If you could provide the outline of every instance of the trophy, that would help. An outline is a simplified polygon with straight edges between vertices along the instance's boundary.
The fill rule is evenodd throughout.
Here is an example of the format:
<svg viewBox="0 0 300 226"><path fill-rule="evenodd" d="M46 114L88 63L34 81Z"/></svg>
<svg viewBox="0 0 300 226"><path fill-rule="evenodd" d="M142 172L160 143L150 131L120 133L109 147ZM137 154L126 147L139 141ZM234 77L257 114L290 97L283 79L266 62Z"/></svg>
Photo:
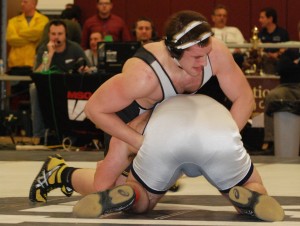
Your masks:
<svg viewBox="0 0 300 226"><path fill-rule="evenodd" d="M252 46L247 52L247 56L243 65L243 71L244 71L246 75L261 75L262 73L262 51L258 46L260 42L260 40L258 36L259 31L257 27L255 25L252 30L252 35L250 39L250 44L251 42Z"/></svg>
<svg viewBox="0 0 300 226"><path fill-rule="evenodd" d="M257 27L255 25L254 28L252 30L252 38L251 36L250 41L252 45L252 49L257 49L258 47L259 42L260 44L260 40L258 36L259 31Z"/></svg>

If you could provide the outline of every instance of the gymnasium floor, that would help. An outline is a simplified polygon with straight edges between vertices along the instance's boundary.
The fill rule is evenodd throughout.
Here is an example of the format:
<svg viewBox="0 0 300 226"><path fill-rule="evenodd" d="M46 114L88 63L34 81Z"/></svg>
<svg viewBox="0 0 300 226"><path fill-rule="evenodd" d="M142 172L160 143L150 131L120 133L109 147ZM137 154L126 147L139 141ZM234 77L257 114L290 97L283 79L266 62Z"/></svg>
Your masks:
<svg viewBox="0 0 300 226"><path fill-rule="evenodd" d="M58 190L51 192L47 204L32 204L28 199L28 192L31 184L46 157L56 153L60 153L65 158L69 165L80 167L94 167L97 159L103 158L103 152L89 152L85 151L77 152L55 151L22 151L0 150L0 225L21 225L40 226L53 225L55 226L76 224L81 226L92 225L192 225L278 225L286 226L295 225L300 225L300 158L286 159L280 159L273 156L252 156L252 159L262 176L270 195L276 197L283 207L286 213L285 222L280 222L272 223L257 221L244 216L237 215L232 207L212 186L208 184L204 178L190 178L184 177L180 179L181 186L179 191L174 193L168 192L155 209L149 214L136 215L121 213L109 214L97 219L77 219L72 216L72 208L80 197L77 193L68 199Z"/></svg>

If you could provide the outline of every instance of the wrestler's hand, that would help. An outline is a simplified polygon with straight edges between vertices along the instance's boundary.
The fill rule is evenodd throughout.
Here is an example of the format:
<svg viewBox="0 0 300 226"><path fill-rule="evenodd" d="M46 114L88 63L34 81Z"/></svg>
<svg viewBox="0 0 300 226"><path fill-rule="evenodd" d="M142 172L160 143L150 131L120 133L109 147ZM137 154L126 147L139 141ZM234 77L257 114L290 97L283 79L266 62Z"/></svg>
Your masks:
<svg viewBox="0 0 300 226"><path fill-rule="evenodd" d="M143 143L144 138L142 134L147 123L151 114L151 111L147 111L137 117L129 123L128 124L129 126L137 132L137 134L135 138L134 145L128 145L128 149L131 153L135 153L136 154L142 145Z"/></svg>

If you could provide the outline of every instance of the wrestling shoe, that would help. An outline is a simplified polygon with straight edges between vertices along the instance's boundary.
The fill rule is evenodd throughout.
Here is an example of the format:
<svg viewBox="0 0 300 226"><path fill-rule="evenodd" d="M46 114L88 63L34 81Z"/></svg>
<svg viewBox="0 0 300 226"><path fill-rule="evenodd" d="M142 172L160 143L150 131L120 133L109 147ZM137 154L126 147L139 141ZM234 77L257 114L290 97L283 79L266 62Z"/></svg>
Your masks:
<svg viewBox="0 0 300 226"><path fill-rule="evenodd" d="M264 221L268 221L272 222L277 221L282 221L285 215L284 211L278 202L273 198L267 195L262 195L256 192L247 189L243 187L236 186L232 188L229 192L229 198L233 205L238 208L241 212L243 214L249 215L257 218Z"/></svg>
<svg viewBox="0 0 300 226"><path fill-rule="evenodd" d="M180 185L178 181L178 179L168 190L173 192L177 192L179 189Z"/></svg>
<svg viewBox="0 0 300 226"><path fill-rule="evenodd" d="M52 190L60 187L62 192L68 197L72 195L73 191L74 190L62 184L61 175L62 172L67 166L64 160L60 155L56 154L57 155L51 156L50 155L41 168L41 169L36 177L33 182L30 189L29 195L29 199L33 202L46 202L47 200L47 194Z"/></svg>
<svg viewBox="0 0 300 226"><path fill-rule="evenodd" d="M76 217L83 218L95 218L107 213L117 212L129 209L133 204L135 200L135 192L130 186L126 185L121 185L111 189L101 192L94 193L86 196L77 202L73 209L73 213Z"/></svg>

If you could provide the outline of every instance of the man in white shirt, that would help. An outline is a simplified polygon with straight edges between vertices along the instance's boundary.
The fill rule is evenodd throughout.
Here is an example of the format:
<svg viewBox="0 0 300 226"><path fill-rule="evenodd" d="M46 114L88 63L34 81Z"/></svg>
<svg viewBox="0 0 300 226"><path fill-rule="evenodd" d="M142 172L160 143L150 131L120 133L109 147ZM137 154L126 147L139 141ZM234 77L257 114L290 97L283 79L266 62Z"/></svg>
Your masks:
<svg viewBox="0 0 300 226"><path fill-rule="evenodd" d="M214 26L212 27L215 37L219 39L224 41L224 43L229 44L243 44L245 41L243 35L240 30L236 27L230 26L226 26L227 22L228 14L226 7L222 5L217 5L214 9L211 17L214 24ZM242 50L238 48L233 48L231 49L230 49L237 64L241 67L244 59Z"/></svg>

